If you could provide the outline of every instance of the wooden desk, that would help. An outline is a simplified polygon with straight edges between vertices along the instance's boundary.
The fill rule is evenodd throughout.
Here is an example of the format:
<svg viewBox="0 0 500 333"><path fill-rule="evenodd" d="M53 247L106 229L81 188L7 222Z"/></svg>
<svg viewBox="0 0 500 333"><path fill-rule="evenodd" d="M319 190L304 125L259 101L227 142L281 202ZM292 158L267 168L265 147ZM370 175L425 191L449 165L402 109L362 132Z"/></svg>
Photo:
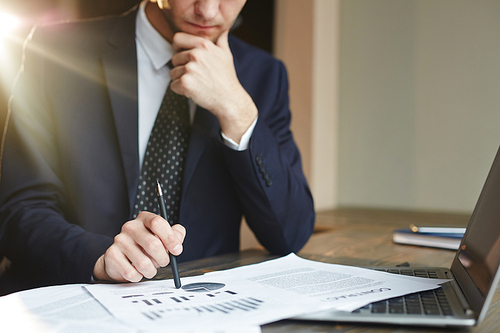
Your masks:
<svg viewBox="0 0 500 333"><path fill-rule="evenodd" d="M413 266L438 266L449 267L454 257L454 251L396 244L392 242L392 230L406 227L411 223L421 226L452 226L463 227L468 224L469 215L357 209L340 209L317 214L316 230L310 240L298 254L302 257L324 262L360 266L393 266L406 262ZM263 332L424 332L500 332L500 290L498 288L486 318L479 326L468 329L443 329L366 325L359 325L319 322L311 322L287 320L262 326ZM181 264L179 265L181 277L203 274L208 271L226 269L263 261L273 258L260 248ZM156 278L172 278L169 269L162 269Z"/></svg>

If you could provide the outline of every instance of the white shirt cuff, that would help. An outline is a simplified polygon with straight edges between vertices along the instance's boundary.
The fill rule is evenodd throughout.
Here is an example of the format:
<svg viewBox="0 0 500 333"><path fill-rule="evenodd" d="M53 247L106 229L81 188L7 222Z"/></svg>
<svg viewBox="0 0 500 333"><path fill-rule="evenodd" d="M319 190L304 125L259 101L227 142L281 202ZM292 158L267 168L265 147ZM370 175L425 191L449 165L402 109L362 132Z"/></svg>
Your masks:
<svg viewBox="0 0 500 333"><path fill-rule="evenodd" d="M225 145L234 150L238 151L242 151L247 149L249 144L250 139L253 133L258 117L257 116L255 120L254 121L243 135L241 138L239 145L238 143L228 137L221 131L221 135L225 144Z"/></svg>

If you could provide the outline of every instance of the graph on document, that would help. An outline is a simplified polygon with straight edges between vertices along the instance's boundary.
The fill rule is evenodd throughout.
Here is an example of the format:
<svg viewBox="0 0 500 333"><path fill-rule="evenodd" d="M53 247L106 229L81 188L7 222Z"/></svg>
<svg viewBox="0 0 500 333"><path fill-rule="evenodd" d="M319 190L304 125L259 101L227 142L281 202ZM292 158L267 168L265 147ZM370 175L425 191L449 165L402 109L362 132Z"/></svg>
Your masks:
<svg viewBox="0 0 500 333"><path fill-rule="evenodd" d="M226 288L224 284L216 283L195 283L184 286L182 291L162 291L145 294L129 294L121 296L122 300L130 302L136 310L146 319L152 321L159 321L173 317L177 319L184 317L193 318L221 316L223 317L235 315L248 314L260 309L265 305L265 301L259 298L241 295L237 292Z"/></svg>

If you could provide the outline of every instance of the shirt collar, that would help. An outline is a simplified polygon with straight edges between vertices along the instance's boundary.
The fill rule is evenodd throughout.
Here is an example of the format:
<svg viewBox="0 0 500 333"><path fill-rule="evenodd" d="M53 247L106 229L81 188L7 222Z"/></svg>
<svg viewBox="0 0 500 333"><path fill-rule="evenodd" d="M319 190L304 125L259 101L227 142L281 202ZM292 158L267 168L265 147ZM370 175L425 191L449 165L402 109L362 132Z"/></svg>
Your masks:
<svg viewBox="0 0 500 333"><path fill-rule="evenodd" d="M136 37L156 70L158 70L165 66L171 58L174 52L171 45L151 24L147 18L145 11L145 8L149 0L144 0L140 5L136 22Z"/></svg>

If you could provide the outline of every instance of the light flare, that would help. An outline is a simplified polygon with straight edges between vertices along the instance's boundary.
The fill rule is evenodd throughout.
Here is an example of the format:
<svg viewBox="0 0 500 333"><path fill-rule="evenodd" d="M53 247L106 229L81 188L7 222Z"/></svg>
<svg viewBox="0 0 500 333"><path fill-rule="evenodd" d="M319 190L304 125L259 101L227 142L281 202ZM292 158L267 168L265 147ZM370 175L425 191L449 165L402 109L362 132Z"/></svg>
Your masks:
<svg viewBox="0 0 500 333"><path fill-rule="evenodd" d="M21 20L17 17L13 15L4 12L0 12L0 38L8 35L12 32L19 28L21 25Z"/></svg>

